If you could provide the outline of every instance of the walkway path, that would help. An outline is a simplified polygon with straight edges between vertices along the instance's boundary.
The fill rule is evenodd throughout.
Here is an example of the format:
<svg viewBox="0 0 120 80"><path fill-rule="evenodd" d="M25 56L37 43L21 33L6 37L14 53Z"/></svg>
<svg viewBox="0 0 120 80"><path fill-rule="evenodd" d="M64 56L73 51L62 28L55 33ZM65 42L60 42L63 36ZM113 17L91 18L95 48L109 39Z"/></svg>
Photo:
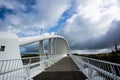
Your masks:
<svg viewBox="0 0 120 80"><path fill-rule="evenodd" d="M86 77L85 76L80 70L79 72L79 69L70 57L66 57L62 59L55 64L51 66L51 67L47 69L43 72L34 78L34 80L85 80Z"/></svg>

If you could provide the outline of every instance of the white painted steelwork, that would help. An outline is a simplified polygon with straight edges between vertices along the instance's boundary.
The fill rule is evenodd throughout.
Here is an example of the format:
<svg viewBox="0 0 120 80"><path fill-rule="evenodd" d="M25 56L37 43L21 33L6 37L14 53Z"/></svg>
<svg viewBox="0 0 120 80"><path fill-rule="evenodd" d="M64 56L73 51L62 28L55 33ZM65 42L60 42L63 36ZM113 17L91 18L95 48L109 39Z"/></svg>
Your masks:
<svg viewBox="0 0 120 80"><path fill-rule="evenodd" d="M49 56L49 58L46 58L46 56L35 57L31 57L19 59L2 60L0 60L0 62L2 65L0 68L0 80L26 80L31 79L42 72L45 69L49 67L53 64L60 60L60 59L64 57L64 55L53 55ZM24 66L19 65L19 64L21 61L22 59ZM42 58L44 59L40 61L40 58ZM10 67L6 69L7 66L8 66ZM25 73L22 72L24 71Z"/></svg>
<svg viewBox="0 0 120 80"><path fill-rule="evenodd" d="M53 64L60 60L60 59L64 57L64 55L69 53L69 46L67 41L64 37L52 34L49 34L45 35L45 34L38 36L27 37L23 38L19 38L14 34L4 32L0 32L0 47L3 47L1 48L0 49L0 80L26 80L31 79L36 76L36 75L40 73L45 69L49 67ZM20 47L29 44L33 43L35 42L39 42L39 52L40 56L36 58L37 57L21 59L20 54L20 50L19 45ZM47 56L44 52L44 40L48 40L48 49ZM5 46L5 50L3 49ZM34 61L38 60L37 61L37 62Z"/></svg>
<svg viewBox="0 0 120 80"><path fill-rule="evenodd" d="M4 50L0 50L0 75L1 73L5 73L7 74L1 75L0 76L0 80L9 80L7 79L9 76L13 76L14 74L14 78L19 75L16 75L16 73L10 72L9 71L9 70L13 70L13 72L15 68L16 69L20 67L24 67L23 66L20 53L19 46L19 39L15 34L3 32L0 32L0 47L3 46L4 46ZM24 70L22 68L20 71L19 69L19 73L22 74L19 76L23 76L26 75ZM16 62L10 61L13 59L19 59L19 61L14 61ZM8 79L11 80L15 80L12 78ZM10 73L6 73L7 71ZM22 80L22 78L20 79ZM17 72L18 74L18 71Z"/></svg>
<svg viewBox="0 0 120 80"><path fill-rule="evenodd" d="M58 35L55 35L51 34L45 35L44 34L39 36L34 36L21 38L19 40L19 45L22 46L28 44L29 44L40 41L45 40L59 38L60 40L60 38L64 40L68 46L67 40L63 37Z"/></svg>
<svg viewBox="0 0 120 80"><path fill-rule="evenodd" d="M14 34L2 32L0 32L0 70L0 80L29 80L31 79L43 71L50 66L58 61L66 55L64 54L68 54L70 49L67 41L64 37L52 34L51 34L36 36L21 38L19 38ZM80 69L87 77L90 80L120 80L120 64L113 63L105 61L99 60L94 59L80 56L72 55L71 56L72 58L77 65ZM21 58L20 55L20 50L19 46L22 46L33 43L35 42L39 42L39 52L40 56L38 57ZM48 42L48 49L47 56L44 52L44 41L47 40ZM2 48L4 47L5 49Z"/></svg>
<svg viewBox="0 0 120 80"><path fill-rule="evenodd" d="M19 45L19 40L18 42L19 39L15 34L3 32L0 32L0 47L3 46L4 46L5 50L4 48L4 51L0 51L0 60L14 59L20 59L21 58L19 52L20 54ZM16 54L17 53L19 54Z"/></svg>
<svg viewBox="0 0 120 80"><path fill-rule="evenodd" d="M72 58L79 68L80 70L81 71L86 75L89 80L120 80L120 64L113 63L105 61L94 59L81 56L73 55L71 55Z"/></svg>

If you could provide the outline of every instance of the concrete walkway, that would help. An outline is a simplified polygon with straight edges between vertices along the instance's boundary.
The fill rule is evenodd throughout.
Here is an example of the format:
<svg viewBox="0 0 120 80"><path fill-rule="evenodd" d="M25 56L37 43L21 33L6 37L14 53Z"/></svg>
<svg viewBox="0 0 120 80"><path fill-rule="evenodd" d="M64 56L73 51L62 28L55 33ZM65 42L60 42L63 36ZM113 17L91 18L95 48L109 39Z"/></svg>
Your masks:
<svg viewBox="0 0 120 80"><path fill-rule="evenodd" d="M47 69L43 72L34 78L34 80L85 80L86 78L84 74L80 71L79 70L79 69L70 57L66 57L62 59L55 64L51 66L51 67Z"/></svg>

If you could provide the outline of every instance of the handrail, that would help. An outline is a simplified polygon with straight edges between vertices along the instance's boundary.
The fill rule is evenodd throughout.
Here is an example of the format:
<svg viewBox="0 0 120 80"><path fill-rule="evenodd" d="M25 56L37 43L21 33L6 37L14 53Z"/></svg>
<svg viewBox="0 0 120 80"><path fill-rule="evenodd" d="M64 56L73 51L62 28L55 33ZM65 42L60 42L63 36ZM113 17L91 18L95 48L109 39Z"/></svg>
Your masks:
<svg viewBox="0 0 120 80"><path fill-rule="evenodd" d="M110 79L116 80L120 80L120 64L110 62L106 61L99 60L91 58L80 56L75 55L71 55L72 58L77 65L83 73L87 76L89 80L112 80ZM99 79L95 79L98 77L99 75ZM95 75L98 74L97 76Z"/></svg>
<svg viewBox="0 0 120 80"><path fill-rule="evenodd" d="M120 64L111 62L101 60L90 58L82 56L80 57L85 58L87 58L88 59L97 61L105 63L114 65L119 66L120 66Z"/></svg>
<svg viewBox="0 0 120 80"><path fill-rule="evenodd" d="M4 60L0 60L0 66L1 64L0 71L0 80L5 80L3 79L7 80L8 79L4 79L7 78L13 79L15 78L15 80L19 79L17 80L23 80L30 79L34 77L39 73L40 73L45 69L49 67L53 64L60 60L60 59L64 57L64 55L50 55L53 57L49 58L51 57L46 58L46 56L33 57L29 58L16 59ZM39 59L43 58L45 59L41 60L40 60L36 62L34 62L35 59ZM24 79L19 78L21 76L25 77L24 78ZM23 64L25 60L26 64L22 65L22 62ZM6 70L5 67L7 66L10 66L8 67L7 68ZM39 71L34 70L34 69L38 69ZM17 79L15 77L17 75L20 75L16 77L18 78ZM18 66L16 69L15 66L18 65ZM3 76L5 77L2 77Z"/></svg>
<svg viewBox="0 0 120 80"><path fill-rule="evenodd" d="M37 56L35 57L26 57L19 59L10 59L4 60L0 60L0 62L5 61L15 60L19 60L28 59L32 58L30 59L35 58L40 58ZM41 57L42 57L42 56L41 55Z"/></svg>

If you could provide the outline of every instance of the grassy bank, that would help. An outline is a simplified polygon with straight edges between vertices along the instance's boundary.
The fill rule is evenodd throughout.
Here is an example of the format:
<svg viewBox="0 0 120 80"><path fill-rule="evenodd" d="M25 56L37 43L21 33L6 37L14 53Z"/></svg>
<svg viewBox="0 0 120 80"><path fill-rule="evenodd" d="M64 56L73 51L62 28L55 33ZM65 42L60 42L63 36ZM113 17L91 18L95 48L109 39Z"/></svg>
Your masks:
<svg viewBox="0 0 120 80"><path fill-rule="evenodd" d="M74 55L76 55L88 57L101 60L107 61L111 62L118 63L120 64L120 55L116 54L118 53L112 52L111 53L107 53L95 54L79 54L75 53Z"/></svg>

